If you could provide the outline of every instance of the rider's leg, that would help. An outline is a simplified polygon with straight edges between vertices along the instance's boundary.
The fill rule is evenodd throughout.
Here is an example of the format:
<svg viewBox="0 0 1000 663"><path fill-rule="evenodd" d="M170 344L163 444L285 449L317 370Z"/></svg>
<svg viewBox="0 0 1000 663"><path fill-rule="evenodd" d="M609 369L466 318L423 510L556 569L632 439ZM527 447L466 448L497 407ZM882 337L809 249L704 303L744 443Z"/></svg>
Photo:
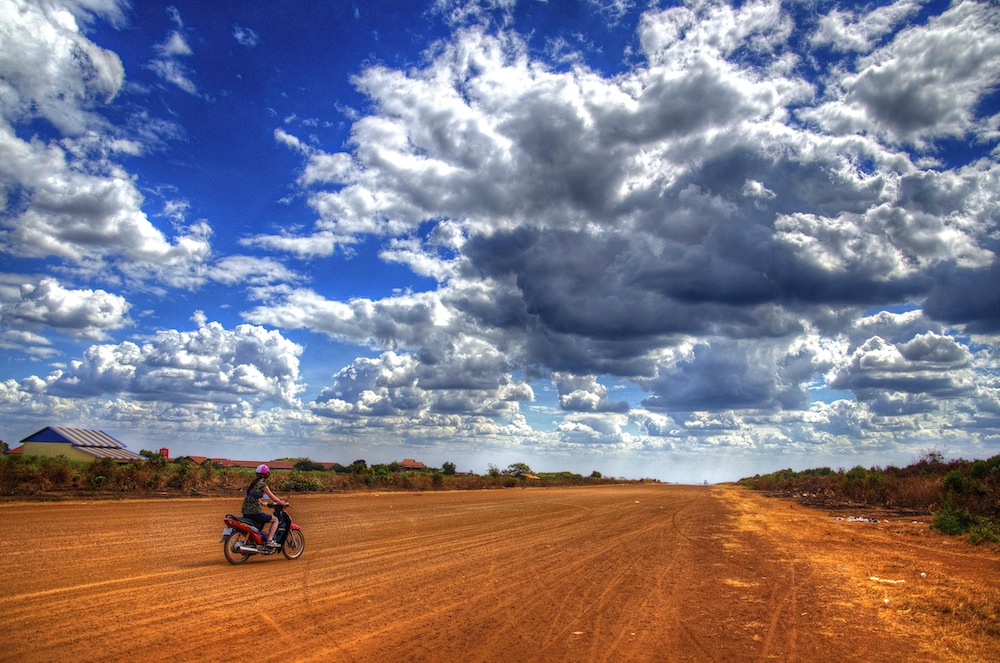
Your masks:
<svg viewBox="0 0 1000 663"><path fill-rule="evenodd" d="M276 516L272 515L269 525L266 537L266 541L272 541L279 522Z"/></svg>
<svg viewBox="0 0 1000 663"><path fill-rule="evenodd" d="M267 529L270 525L268 518L268 514L262 513L256 514L244 514L244 518L247 518L253 521L257 529L262 534L262 539L266 542L267 537L266 533Z"/></svg>

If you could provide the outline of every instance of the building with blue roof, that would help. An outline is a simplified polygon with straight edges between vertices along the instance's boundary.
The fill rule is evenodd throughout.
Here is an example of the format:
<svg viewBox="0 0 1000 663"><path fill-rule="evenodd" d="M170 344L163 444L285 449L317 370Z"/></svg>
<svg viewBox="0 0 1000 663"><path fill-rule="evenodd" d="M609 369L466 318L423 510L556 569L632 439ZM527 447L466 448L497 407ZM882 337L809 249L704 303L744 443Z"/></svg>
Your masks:
<svg viewBox="0 0 1000 663"><path fill-rule="evenodd" d="M91 462L99 459L110 458L118 462L143 461L144 457L127 449L124 444L103 431L97 430L49 426L21 440L22 446L21 455L64 456L72 460Z"/></svg>

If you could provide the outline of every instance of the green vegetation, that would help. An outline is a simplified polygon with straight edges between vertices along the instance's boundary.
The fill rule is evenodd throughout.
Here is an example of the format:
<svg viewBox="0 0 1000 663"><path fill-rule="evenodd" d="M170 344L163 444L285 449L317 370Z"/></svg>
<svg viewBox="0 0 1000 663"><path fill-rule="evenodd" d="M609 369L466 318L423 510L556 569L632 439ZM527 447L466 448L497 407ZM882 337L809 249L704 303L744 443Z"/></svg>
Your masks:
<svg viewBox="0 0 1000 663"><path fill-rule="evenodd" d="M295 463L294 469L301 472L316 471L322 471L325 469L323 465L315 462L307 458L297 460Z"/></svg>
<svg viewBox="0 0 1000 663"><path fill-rule="evenodd" d="M737 483L751 489L801 495L821 501L904 509L933 515L932 527L950 535L966 535L969 543L1000 542L1000 455L984 460L967 461L962 459L946 461L941 451L924 451L917 461L906 467L865 468L858 466L846 471L842 469L835 471L827 467L800 471L789 469L742 479Z"/></svg>
<svg viewBox="0 0 1000 663"><path fill-rule="evenodd" d="M65 457L23 456L0 456L0 496L42 496L59 493L138 495L149 494L213 494L242 491L255 473L251 468L223 467L209 460L199 465L187 459L169 462L158 453L142 450L145 461L121 464L105 458L91 463L70 460ZM365 460L359 459L347 466L335 464L329 469L306 458L292 458L295 467L290 471L273 470L269 484L277 493L420 490L469 490L524 486L541 487L627 483L623 480L603 478L598 471L587 477L568 472L542 473L531 479L531 468L523 463L515 463L502 471L491 465L487 475L461 474L456 472L454 463L445 462L442 469L433 468L417 471L404 471L398 463L368 465Z"/></svg>
<svg viewBox="0 0 1000 663"><path fill-rule="evenodd" d="M507 476L521 476L534 474L532 470L526 463L513 463L506 469L500 473Z"/></svg>

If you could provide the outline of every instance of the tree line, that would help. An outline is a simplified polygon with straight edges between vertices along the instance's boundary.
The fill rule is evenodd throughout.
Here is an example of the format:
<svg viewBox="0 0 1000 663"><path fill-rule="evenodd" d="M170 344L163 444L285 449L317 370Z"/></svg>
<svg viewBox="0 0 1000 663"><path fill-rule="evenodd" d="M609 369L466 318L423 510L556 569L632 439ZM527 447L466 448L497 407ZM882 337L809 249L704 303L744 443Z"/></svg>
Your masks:
<svg viewBox="0 0 1000 663"><path fill-rule="evenodd" d="M936 449L923 452L915 462L905 467L855 467L848 470L823 467L796 471L789 468L766 474L740 479L737 483L751 489L777 493L819 503L885 507L933 515L932 526L949 535L965 535L971 543L1000 542L1000 455L984 460L945 460L944 454Z"/></svg>
<svg viewBox="0 0 1000 663"><path fill-rule="evenodd" d="M71 460L62 455L57 457L10 455L0 457L0 496L42 496L66 492L89 494L182 494L186 495L213 494L242 491L255 474L253 468L225 467L209 460L200 464L184 459L169 461L158 453L142 450L143 462L118 463L108 458L90 462ZM293 470L274 470L268 482L275 491L288 493L307 492L338 492L362 490L459 490L523 487L542 487L628 483L630 480L606 478L596 471L587 476L569 472L534 473L526 463L515 463L502 470L490 464L487 474L458 473L454 463L446 462L440 467L405 471L399 463L369 465L365 460L359 459L348 465L334 464L330 469L307 458L281 459L294 461Z"/></svg>

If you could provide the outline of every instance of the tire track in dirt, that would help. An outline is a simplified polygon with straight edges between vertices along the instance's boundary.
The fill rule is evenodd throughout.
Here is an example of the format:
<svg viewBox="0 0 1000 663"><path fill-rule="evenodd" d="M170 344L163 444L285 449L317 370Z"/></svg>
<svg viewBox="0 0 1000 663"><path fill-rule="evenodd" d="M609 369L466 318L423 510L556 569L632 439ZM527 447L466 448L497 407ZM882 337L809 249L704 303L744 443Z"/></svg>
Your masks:
<svg viewBox="0 0 1000 663"><path fill-rule="evenodd" d="M796 646L797 636L794 617L797 603L797 582L794 562L787 565L787 572L782 575L782 582L768 582L769 589L766 612L772 615L762 645L762 650L758 658L763 661L778 655L788 658L797 659L798 653ZM779 647L779 628L784 626L787 621L791 624L788 633L781 633L781 642Z"/></svg>
<svg viewBox="0 0 1000 663"><path fill-rule="evenodd" d="M728 551L722 572L726 574L725 582L736 589L735 593L743 599L757 602L763 594L763 608L757 611L765 616L764 621L758 618L745 622L745 628L752 633L756 659L762 661L775 659L800 660L798 623L805 613L800 613L800 591L808 577L810 568L805 559L797 559L782 537L774 534L767 518L753 512L744 511L730 516L731 527L734 533L725 538L732 544L722 548ZM800 565L806 571L806 578L800 570Z"/></svg>
<svg viewBox="0 0 1000 663"><path fill-rule="evenodd" d="M677 500L676 507L672 510L670 524L674 537L667 537L665 532L663 535L665 544L675 543L675 551L684 550L676 545L677 538L688 543L689 549L712 555L718 554L713 548L702 543L705 533L697 521L698 516L705 517L703 512L681 525L680 518L689 514L703 500L708 499L709 494L705 492L683 500ZM702 637L691 624L691 616L678 610L673 617L673 622L683 631L684 637L680 646L690 649L690 656L684 655L692 660L711 660L710 652L702 641ZM660 602L669 605L676 605L675 596L677 589L673 584L669 592L663 593L662 577L658 586L660 590L657 597ZM671 566L676 565L683 568L689 568L694 563L696 567L701 565L688 554L682 559L676 551Z"/></svg>
<svg viewBox="0 0 1000 663"><path fill-rule="evenodd" d="M486 587L489 609L476 632L477 652L492 652L493 659L480 657L467 647L459 651L460 660L495 660L496 653L513 642L520 644L516 651L530 650L529 660L561 660L557 653L578 626L566 625L582 616L599 615L616 594L628 573L628 548L623 548L620 533L611 544L594 544L602 533L607 534L608 521L595 518L593 509L580 505L572 505L579 515L560 517L555 526L550 520L536 524L530 514L519 513L516 519L502 519L498 527L508 528L506 540L493 540L486 548L481 572L465 580ZM390 616L399 629L413 629L423 620L424 615L408 617L394 614ZM591 578L586 572L599 563L621 570ZM449 612L456 604L444 603L439 606L438 612ZM599 621L585 634L593 639L593 631L603 631ZM587 542L584 555L575 551L581 541ZM512 551L510 542L514 542L524 554ZM639 530L637 536L643 536L646 530ZM481 596L472 602L484 601Z"/></svg>

